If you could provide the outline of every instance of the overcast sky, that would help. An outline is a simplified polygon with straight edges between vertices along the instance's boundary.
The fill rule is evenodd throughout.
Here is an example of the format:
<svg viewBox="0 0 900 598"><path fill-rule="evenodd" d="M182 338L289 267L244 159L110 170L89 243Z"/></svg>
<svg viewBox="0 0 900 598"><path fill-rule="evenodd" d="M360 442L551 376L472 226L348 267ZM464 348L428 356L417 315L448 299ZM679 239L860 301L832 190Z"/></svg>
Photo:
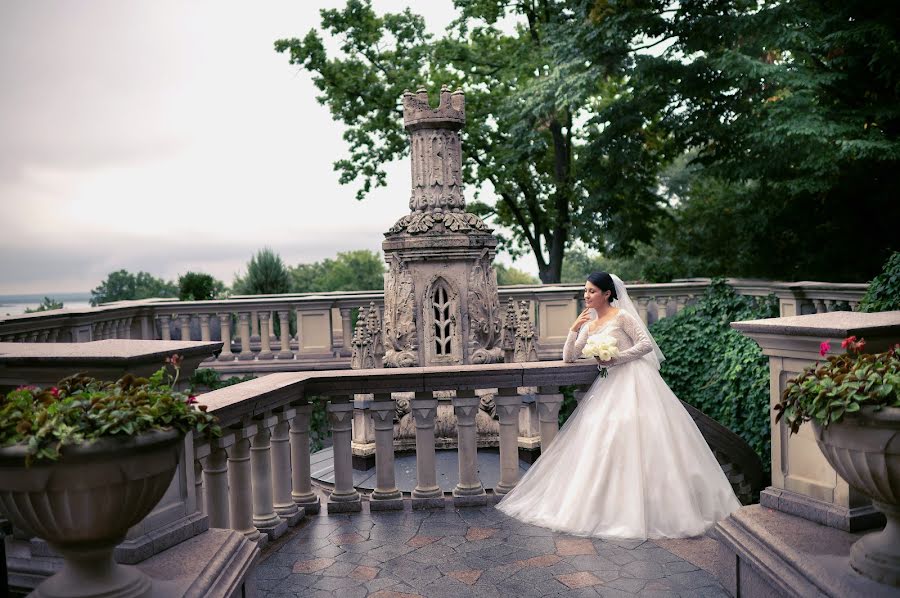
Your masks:
<svg viewBox="0 0 900 598"><path fill-rule="evenodd" d="M318 104L309 74L288 64L287 57L272 49L277 38L301 36L319 24L319 8L343 6L344 1L283 0L254 3L212 0L80 1L8 0L0 4L0 286L0 294L89 291L115 269L142 270L170 280L189 270L209 272L229 284L255 251L268 244L290 265L319 260L353 248L379 251L383 233L408 209L409 169L406 159L389 166L389 184L362 202L354 200L356 185L340 186L331 163L347 154L341 126L331 121L327 108ZM376 10L396 12L408 5L425 17L431 31L439 34L454 17L451 0L375 0ZM515 265L535 273L534 259L524 258Z"/></svg>

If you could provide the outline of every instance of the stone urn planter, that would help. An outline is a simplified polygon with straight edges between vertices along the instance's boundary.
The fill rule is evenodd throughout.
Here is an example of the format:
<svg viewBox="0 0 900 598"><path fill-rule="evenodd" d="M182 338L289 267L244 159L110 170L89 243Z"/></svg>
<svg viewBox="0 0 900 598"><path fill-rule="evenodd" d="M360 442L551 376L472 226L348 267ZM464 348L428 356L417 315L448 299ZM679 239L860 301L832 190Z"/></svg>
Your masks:
<svg viewBox="0 0 900 598"><path fill-rule="evenodd" d="M184 433L174 430L152 430L133 436L104 437L94 441L65 447L59 461L39 461L25 467L26 449L20 444L0 449L0 508L16 526L44 540L64 557L63 569L42 583L32 595L42 597L127 597L148 596L151 592L151 580L136 568L115 563L112 550L124 539L128 529L148 515L167 490L179 461Z"/></svg>
<svg viewBox="0 0 900 598"><path fill-rule="evenodd" d="M812 421L817 443L827 460L839 475L851 486L871 498L875 507L885 514L887 522L883 531L866 535L851 546L850 564L856 571L879 582L900 587L900 408L886 407L877 412L871 407L865 407L858 413L824 427Z"/></svg>

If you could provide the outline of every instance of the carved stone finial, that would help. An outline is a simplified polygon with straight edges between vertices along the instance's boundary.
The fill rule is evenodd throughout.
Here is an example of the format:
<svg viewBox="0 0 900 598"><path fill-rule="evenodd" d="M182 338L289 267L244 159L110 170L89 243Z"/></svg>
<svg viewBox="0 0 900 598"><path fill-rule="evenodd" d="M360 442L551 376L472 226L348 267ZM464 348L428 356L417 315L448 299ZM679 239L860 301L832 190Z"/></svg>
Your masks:
<svg viewBox="0 0 900 598"><path fill-rule="evenodd" d="M517 319L516 338L514 352L514 362L529 362L538 360L535 341L535 335L534 326L530 319L529 312L530 302L526 301L520 301Z"/></svg>
<svg viewBox="0 0 900 598"><path fill-rule="evenodd" d="M508 363L513 362L517 325L517 316L514 299L510 297L507 303L504 319L501 343L501 347L504 353L504 361Z"/></svg>

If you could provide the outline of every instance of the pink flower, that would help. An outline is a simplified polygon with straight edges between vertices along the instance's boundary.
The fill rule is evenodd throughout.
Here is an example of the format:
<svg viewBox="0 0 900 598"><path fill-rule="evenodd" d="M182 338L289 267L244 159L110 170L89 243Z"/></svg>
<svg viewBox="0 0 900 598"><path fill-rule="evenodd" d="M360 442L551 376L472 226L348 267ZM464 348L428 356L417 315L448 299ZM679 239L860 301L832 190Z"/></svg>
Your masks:
<svg viewBox="0 0 900 598"><path fill-rule="evenodd" d="M845 350L856 342L857 338L856 336L849 336L842 341L841 346Z"/></svg>
<svg viewBox="0 0 900 598"><path fill-rule="evenodd" d="M49 391L55 398L59 398L59 391L57 387L53 387L49 389Z"/></svg>
<svg viewBox="0 0 900 598"><path fill-rule="evenodd" d="M854 349L856 353L862 353L865 347L866 343L864 339L860 339L855 345Z"/></svg>
<svg viewBox="0 0 900 598"><path fill-rule="evenodd" d="M194 404L198 402L196 396L192 395L190 395L187 400L187 404Z"/></svg>
<svg viewBox="0 0 900 598"><path fill-rule="evenodd" d="M819 354L823 357L830 351L830 343L827 341L825 341L820 344Z"/></svg>

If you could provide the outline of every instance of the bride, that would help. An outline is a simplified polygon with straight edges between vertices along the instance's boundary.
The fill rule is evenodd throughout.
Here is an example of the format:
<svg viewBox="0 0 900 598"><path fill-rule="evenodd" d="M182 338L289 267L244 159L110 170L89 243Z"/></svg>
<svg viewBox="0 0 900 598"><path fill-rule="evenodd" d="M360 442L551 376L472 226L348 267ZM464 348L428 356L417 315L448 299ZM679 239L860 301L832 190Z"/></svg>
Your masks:
<svg viewBox="0 0 900 598"><path fill-rule="evenodd" d="M620 278L602 271L590 274L584 288L585 309L576 319L565 343L563 360L574 363L589 339L614 338L620 354L608 361L597 360L600 368L608 369L608 377L598 377L554 440L514 488L496 507L521 521L576 535L631 539L691 537L702 533L741 506L727 479L689 414L661 377L658 370L663 356L636 311Z"/></svg>

